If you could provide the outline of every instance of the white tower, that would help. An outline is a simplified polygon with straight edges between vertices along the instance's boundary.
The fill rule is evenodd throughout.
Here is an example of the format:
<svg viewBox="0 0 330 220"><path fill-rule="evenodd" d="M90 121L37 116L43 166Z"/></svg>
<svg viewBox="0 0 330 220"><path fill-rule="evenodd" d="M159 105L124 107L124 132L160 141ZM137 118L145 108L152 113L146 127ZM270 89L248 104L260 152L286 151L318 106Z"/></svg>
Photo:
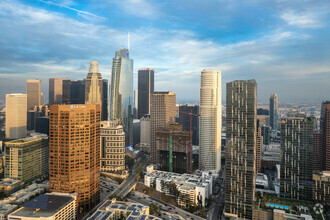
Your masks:
<svg viewBox="0 0 330 220"><path fill-rule="evenodd" d="M199 120L200 126L199 128L200 152L199 158L200 168L203 169L215 172L219 172L221 167L221 128L222 124L221 97L221 72L214 70L203 70L201 73L200 100L200 116Z"/></svg>

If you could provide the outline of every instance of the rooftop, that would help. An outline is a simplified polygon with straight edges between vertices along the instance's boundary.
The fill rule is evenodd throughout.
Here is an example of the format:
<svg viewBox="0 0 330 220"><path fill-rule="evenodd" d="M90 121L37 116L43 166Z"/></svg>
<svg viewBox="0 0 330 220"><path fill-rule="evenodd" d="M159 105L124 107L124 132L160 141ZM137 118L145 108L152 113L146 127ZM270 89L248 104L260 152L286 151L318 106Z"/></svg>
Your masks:
<svg viewBox="0 0 330 220"><path fill-rule="evenodd" d="M23 138L10 141L7 142L7 144L10 143L10 144L14 143L14 144L18 143L18 144L22 143L26 143L37 140L42 138L46 138L48 136L45 134L39 134L29 137L27 137Z"/></svg>

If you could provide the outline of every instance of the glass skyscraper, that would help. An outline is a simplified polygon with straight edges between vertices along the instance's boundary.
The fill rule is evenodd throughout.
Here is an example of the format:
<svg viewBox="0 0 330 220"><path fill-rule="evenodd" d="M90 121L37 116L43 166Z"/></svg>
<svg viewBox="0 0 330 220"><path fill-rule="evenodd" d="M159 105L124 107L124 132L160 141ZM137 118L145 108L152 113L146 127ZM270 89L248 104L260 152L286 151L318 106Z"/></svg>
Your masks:
<svg viewBox="0 0 330 220"><path fill-rule="evenodd" d="M116 51L115 58L113 58L112 66L112 70L110 90L110 120L118 120L119 123L123 125L123 127L125 134L125 141L126 145L131 145L133 142L133 113L132 109L133 105L133 60L129 58L129 49L121 49Z"/></svg>

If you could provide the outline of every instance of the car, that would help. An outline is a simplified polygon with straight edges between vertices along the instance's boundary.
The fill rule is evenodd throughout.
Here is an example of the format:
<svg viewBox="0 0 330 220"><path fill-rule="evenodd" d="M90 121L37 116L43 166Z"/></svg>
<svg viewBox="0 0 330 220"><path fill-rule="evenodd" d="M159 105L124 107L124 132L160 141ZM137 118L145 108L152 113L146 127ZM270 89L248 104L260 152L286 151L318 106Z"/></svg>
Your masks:
<svg viewBox="0 0 330 220"><path fill-rule="evenodd" d="M174 213L178 214L178 212L176 212Z"/></svg>

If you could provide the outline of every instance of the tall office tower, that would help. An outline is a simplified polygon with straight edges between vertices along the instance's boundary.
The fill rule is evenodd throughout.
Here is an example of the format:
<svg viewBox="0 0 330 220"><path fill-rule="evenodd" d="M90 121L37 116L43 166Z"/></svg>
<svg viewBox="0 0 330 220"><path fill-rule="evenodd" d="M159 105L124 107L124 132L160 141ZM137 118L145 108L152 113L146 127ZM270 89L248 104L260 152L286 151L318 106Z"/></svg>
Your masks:
<svg viewBox="0 0 330 220"><path fill-rule="evenodd" d="M259 127L257 128L256 145L256 173L262 172L260 171L261 167L261 156L262 144L263 140L261 134L261 127Z"/></svg>
<svg viewBox="0 0 330 220"><path fill-rule="evenodd" d="M191 105L187 104L185 105L180 105L179 108L179 116L178 123L182 124L183 125L183 129L187 131L190 131L190 115L186 113L192 113L196 115L200 114L199 113L199 106L197 105ZM195 145L199 145L199 121L198 117L194 116L192 116L192 140L192 144ZM183 113L183 112L187 112L185 113Z"/></svg>
<svg viewBox="0 0 330 220"><path fill-rule="evenodd" d="M191 161L189 155L190 139L190 135L188 131L184 131L181 124L171 124L167 127L162 127L157 129L156 134L156 140L157 152L159 155L159 162L156 166L161 170L170 172L181 173L188 173L189 171Z"/></svg>
<svg viewBox="0 0 330 220"><path fill-rule="evenodd" d="M101 172L116 172L125 170L125 135L122 125L118 125L116 121L102 121L101 124Z"/></svg>
<svg viewBox="0 0 330 220"><path fill-rule="evenodd" d="M151 150L147 148L151 147L150 146L150 115L144 115L140 120L140 146L141 148L145 148L147 150Z"/></svg>
<svg viewBox="0 0 330 220"><path fill-rule="evenodd" d="M103 98L103 82L102 77L99 71L98 61L91 61L90 64L89 72L85 80L85 104L99 104L102 112L103 108L102 104ZM101 120L105 120L107 119L103 119L102 114L101 116Z"/></svg>
<svg viewBox="0 0 330 220"><path fill-rule="evenodd" d="M53 105L62 104L63 85L63 80L66 80L63 78L50 78L49 81L49 105Z"/></svg>
<svg viewBox="0 0 330 220"><path fill-rule="evenodd" d="M40 106L41 104L41 81L37 79L35 80L27 80L27 110L34 110L32 109L36 106Z"/></svg>
<svg viewBox="0 0 330 220"><path fill-rule="evenodd" d="M136 119L140 119L138 116L138 89L135 89L134 92L134 103L133 114L133 118Z"/></svg>
<svg viewBox="0 0 330 220"><path fill-rule="evenodd" d="M216 173L220 171L221 165L221 138L222 116L222 112L221 108L222 106L221 99L222 101L221 80L221 72L213 70L203 70L201 73L200 96L200 100L199 135L200 151L199 164L201 169L212 171Z"/></svg>
<svg viewBox="0 0 330 220"><path fill-rule="evenodd" d="M26 113L27 105L27 95L25 94L21 94L16 93L12 94L6 94L6 119L5 123L6 127L5 133L6 139L16 139L25 137L27 134L27 111Z"/></svg>
<svg viewBox="0 0 330 220"><path fill-rule="evenodd" d="M46 134L40 134L35 136L14 140L5 143L5 149L5 177L15 179L19 179L27 183L35 180L41 177L46 177L48 173L48 160L49 162L48 153L49 155L48 138Z"/></svg>
<svg viewBox="0 0 330 220"><path fill-rule="evenodd" d="M115 57L112 62L112 70L110 90L110 113L110 120L117 120L123 127L125 134L125 145L132 145L133 141L133 85L133 60L129 58L129 49L121 49L116 52Z"/></svg>
<svg viewBox="0 0 330 220"><path fill-rule="evenodd" d="M322 169L322 156L321 139L320 130L314 130L313 133L313 170L316 170L321 171Z"/></svg>
<svg viewBox="0 0 330 220"><path fill-rule="evenodd" d="M50 107L49 138L49 182L50 191L61 192L78 192L78 202L79 210L82 208L84 212L94 207L100 201L100 111L100 105L54 105Z"/></svg>
<svg viewBox="0 0 330 220"><path fill-rule="evenodd" d="M41 98L40 105L45 105L46 101L46 99L45 94L41 92Z"/></svg>
<svg viewBox="0 0 330 220"><path fill-rule="evenodd" d="M145 114L150 114L150 99L151 95L154 91L154 69L152 68L142 68L138 70L138 118L142 118Z"/></svg>
<svg viewBox="0 0 330 220"><path fill-rule="evenodd" d="M255 80L239 80L227 83L226 94L226 137L227 141L226 154L225 179L225 216L232 217L239 219L252 219L253 205L255 193L255 174L256 139L257 127L256 129L257 106L257 84Z"/></svg>
<svg viewBox="0 0 330 220"><path fill-rule="evenodd" d="M39 117L43 117L48 116L49 112L49 108L48 105L45 105L41 106L36 106L32 109L34 110L28 110L27 115L27 130L35 130L36 125L36 121Z"/></svg>
<svg viewBox="0 0 330 220"><path fill-rule="evenodd" d="M63 91L62 100L63 104L85 104L85 80L63 80Z"/></svg>
<svg viewBox="0 0 330 220"><path fill-rule="evenodd" d="M313 174L313 152L313 121L312 117L297 117L281 118L281 160L280 175L281 179L280 184L280 192L281 196L286 197L305 200L312 200Z"/></svg>
<svg viewBox="0 0 330 220"><path fill-rule="evenodd" d="M278 98L277 94L271 94L270 99L269 106L270 122L270 126L272 129L273 130L277 130L278 114Z"/></svg>
<svg viewBox="0 0 330 220"><path fill-rule="evenodd" d="M329 197L330 191L330 171L324 171L322 172L313 174L313 199L314 203L321 203L324 207L325 210L329 210L330 208L330 195Z"/></svg>
<svg viewBox="0 0 330 220"><path fill-rule="evenodd" d="M108 84L108 80L104 79L103 80L103 84L102 101L101 120L104 121L108 120L108 91L109 89Z"/></svg>
<svg viewBox="0 0 330 220"><path fill-rule="evenodd" d="M330 171L330 101L326 101L322 103L321 108L320 127L321 140L322 156L322 170L325 170Z"/></svg>
<svg viewBox="0 0 330 220"><path fill-rule="evenodd" d="M151 163L158 164L159 155L157 155L156 136L156 132L158 128L162 127L166 127L170 124L175 122L176 114L176 95L171 91L166 92L155 92L151 95L150 104L150 113L151 111L150 118L150 159Z"/></svg>
<svg viewBox="0 0 330 220"><path fill-rule="evenodd" d="M270 141L270 127L268 126L262 126L261 129L261 135L263 139L263 144L265 145L269 145Z"/></svg>

